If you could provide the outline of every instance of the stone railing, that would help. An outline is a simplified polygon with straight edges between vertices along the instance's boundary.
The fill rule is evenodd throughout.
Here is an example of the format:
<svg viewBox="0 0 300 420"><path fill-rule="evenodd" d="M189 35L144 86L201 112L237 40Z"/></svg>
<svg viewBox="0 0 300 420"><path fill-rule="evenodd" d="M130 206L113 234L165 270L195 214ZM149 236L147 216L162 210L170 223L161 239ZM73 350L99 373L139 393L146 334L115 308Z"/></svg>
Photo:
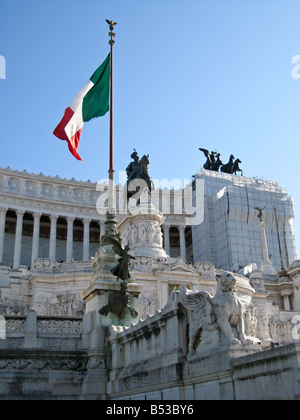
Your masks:
<svg viewBox="0 0 300 420"><path fill-rule="evenodd" d="M25 335L26 323L26 317L24 316L6 316L4 317L5 321L5 325L6 337L15 337L17 336L22 337Z"/></svg>
<svg viewBox="0 0 300 420"><path fill-rule="evenodd" d="M80 337L82 330L82 318L56 317L38 317L37 320L38 337L47 336L66 336L73 335Z"/></svg>
<svg viewBox="0 0 300 420"><path fill-rule="evenodd" d="M5 322L6 338L23 338L28 330L32 331L36 331L37 338L46 337L65 337L80 338L82 331L82 318L76 317L58 317L36 316L35 311L29 311L28 316L5 316Z"/></svg>
<svg viewBox="0 0 300 420"><path fill-rule="evenodd" d="M47 258L39 258L34 261L32 270L35 272L57 273L74 272L88 272L93 271L92 265L91 261L76 261L59 263L51 259Z"/></svg>

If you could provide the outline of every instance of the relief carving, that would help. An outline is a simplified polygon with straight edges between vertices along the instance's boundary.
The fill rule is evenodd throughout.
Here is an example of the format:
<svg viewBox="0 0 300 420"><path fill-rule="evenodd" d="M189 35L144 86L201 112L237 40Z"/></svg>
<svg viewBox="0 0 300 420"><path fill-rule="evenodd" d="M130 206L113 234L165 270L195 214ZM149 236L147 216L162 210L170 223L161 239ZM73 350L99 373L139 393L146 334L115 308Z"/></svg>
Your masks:
<svg viewBox="0 0 300 420"><path fill-rule="evenodd" d="M146 319L150 314L150 316L155 315L156 312L158 308L158 301L153 292L145 291L139 295L138 302L138 310L140 319Z"/></svg>
<svg viewBox="0 0 300 420"><path fill-rule="evenodd" d="M21 302L15 299L11 299L7 297L2 298L2 292L0 289L0 315L4 316L7 315L15 315L24 316L28 311L28 306Z"/></svg>

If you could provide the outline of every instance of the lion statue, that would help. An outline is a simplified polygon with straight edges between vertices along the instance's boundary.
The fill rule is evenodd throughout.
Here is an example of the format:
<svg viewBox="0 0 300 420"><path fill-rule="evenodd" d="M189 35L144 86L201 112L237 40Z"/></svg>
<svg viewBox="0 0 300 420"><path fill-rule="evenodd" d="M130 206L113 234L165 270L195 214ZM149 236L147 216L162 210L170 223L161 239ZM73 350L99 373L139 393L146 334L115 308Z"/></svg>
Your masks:
<svg viewBox="0 0 300 420"><path fill-rule="evenodd" d="M180 302L188 310L189 322L189 354L228 345L239 344L245 345L250 344L260 344L260 341L254 337L246 336L245 331L245 327L243 315L244 307L236 293L236 277L230 272L225 271L217 275L217 288L216 293L213 298L207 291L190 291L185 286L181 286L180 291Z"/></svg>

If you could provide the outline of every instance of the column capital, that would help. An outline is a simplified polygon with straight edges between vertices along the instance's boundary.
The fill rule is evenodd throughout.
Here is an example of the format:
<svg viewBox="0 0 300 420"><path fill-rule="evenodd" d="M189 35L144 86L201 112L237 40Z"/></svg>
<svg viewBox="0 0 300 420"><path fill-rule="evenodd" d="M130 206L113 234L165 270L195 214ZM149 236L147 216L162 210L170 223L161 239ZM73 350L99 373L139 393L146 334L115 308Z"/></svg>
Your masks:
<svg viewBox="0 0 300 420"><path fill-rule="evenodd" d="M0 207L0 213L4 213L2 212L7 213L8 209L8 207Z"/></svg>
<svg viewBox="0 0 300 420"><path fill-rule="evenodd" d="M83 224L86 225L90 225L90 224L92 220L93 219L87 218L83 218L85 219L82 219Z"/></svg>
<svg viewBox="0 0 300 420"><path fill-rule="evenodd" d="M170 224L163 224L162 226L163 230L170 230L171 226Z"/></svg>
<svg viewBox="0 0 300 420"><path fill-rule="evenodd" d="M53 222L58 220L59 216L60 215L54 214L50 214L49 217L52 223L53 220Z"/></svg>
<svg viewBox="0 0 300 420"><path fill-rule="evenodd" d="M177 225L178 230L181 231L185 231L186 227L185 225Z"/></svg>
<svg viewBox="0 0 300 420"><path fill-rule="evenodd" d="M67 224L68 223L74 223L75 219L75 217L66 217Z"/></svg>
<svg viewBox="0 0 300 420"><path fill-rule="evenodd" d="M21 209L18 209L15 211L17 216L23 216L25 214L25 210Z"/></svg>
<svg viewBox="0 0 300 420"><path fill-rule="evenodd" d="M280 291L280 294L282 297L287 296L291 296L293 294L292 290L286 289L284 289Z"/></svg>
<svg viewBox="0 0 300 420"><path fill-rule="evenodd" d="M33 212L33 217L36 218L41 218L42 214L41 212Z"/></svg>

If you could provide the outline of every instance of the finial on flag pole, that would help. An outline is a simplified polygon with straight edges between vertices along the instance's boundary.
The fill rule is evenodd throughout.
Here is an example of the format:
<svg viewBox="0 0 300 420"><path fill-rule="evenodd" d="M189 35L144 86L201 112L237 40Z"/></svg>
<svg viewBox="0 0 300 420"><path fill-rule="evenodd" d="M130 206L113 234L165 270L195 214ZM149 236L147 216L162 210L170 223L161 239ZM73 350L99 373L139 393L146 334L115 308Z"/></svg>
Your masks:
<svg viewBox="0 0 300 420"><path fill-rule="evenodd" d="M107 18L106 21L109 25L110 26L110 30L109 34L111 38L109 42L110 45L113 45L115 42L113 38L115 37L115 33L113 32L114 28L114 26L118 23L113 21L114 20L109 21Z"/></svg>

